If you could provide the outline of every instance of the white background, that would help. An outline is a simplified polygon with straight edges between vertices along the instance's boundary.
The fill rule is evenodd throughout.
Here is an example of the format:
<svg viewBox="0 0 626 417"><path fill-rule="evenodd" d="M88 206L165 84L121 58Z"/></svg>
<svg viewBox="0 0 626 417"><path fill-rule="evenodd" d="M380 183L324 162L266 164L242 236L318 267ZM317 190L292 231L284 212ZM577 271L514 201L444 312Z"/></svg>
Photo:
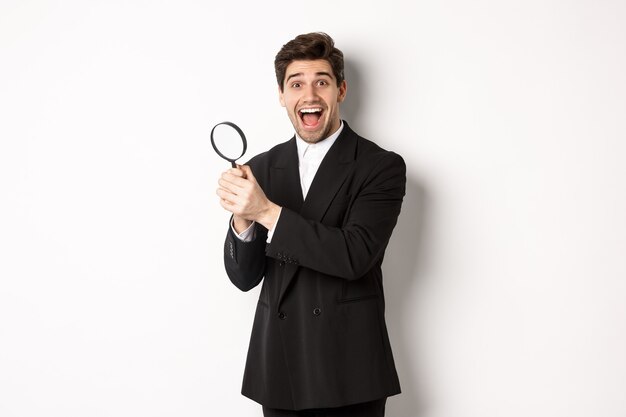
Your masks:
<svg viewBox="0 0 626 417"><path fill-rule="evenodd" d="M349 93L341 114L357 132L404 156L408 167L407 196L385 262L387 320L404 393L388 400L389 417L626 417L626 3L616 0L386 2L326 0L312 2L110 1L1 1L0 14L0 415L4 417L261 416L260 406L238 394L258 288L243 294L230 284L222 268L222 249L228 218L215 197L216 178L229 165L211 153L208 131L223 119L237 122L250 138L249 157L291 137L293 129L278 102L272 59L281 46L300 32L327 31L346 55Z"/></svg>

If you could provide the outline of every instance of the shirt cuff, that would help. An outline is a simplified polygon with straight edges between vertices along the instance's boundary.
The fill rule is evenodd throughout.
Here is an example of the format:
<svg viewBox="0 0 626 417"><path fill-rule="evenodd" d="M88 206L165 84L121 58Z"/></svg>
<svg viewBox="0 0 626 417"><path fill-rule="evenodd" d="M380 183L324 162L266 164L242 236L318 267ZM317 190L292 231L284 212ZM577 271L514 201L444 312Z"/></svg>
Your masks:
<svg viewBox="0 0 626 417"><path fill-rule="evenodd" d="M280 217L281 212L282 214L282 205L279 209L279 213L275 222L272 229L268 231L266 243L271 243L271 240L278 224Z"/></svg>
<svg viewBox="0 0 626 417"><path fill-rule="evenodd" d="M252 241L256 237L256 233L255 222L252 222L250 226L246 229L240 233L237 233L237 232L234 227L234 220L235 219L231 218L231 228L235 235L240 240L244 242L248 242Z"/></svg>

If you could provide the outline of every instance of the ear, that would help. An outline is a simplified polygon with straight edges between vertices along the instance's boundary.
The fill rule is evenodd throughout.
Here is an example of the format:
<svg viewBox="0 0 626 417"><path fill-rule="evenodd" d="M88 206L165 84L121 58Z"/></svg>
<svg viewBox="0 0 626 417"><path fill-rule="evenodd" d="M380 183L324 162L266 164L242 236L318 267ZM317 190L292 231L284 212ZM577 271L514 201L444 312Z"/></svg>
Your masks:
<svg viewBox="0 0 626 417"><path fill-rule="evenodd" d="M279 86L278 88L279 98L280 103L282 107L285 107L284 93Z"/></svg>
<svg viewBox="0 0 626 417"><path fill-rule="evenodd" d="M347 90L347 81L344 79L341 83L339 87L339 92L337 101L339 103L343 102L346 96Z"/></svg>

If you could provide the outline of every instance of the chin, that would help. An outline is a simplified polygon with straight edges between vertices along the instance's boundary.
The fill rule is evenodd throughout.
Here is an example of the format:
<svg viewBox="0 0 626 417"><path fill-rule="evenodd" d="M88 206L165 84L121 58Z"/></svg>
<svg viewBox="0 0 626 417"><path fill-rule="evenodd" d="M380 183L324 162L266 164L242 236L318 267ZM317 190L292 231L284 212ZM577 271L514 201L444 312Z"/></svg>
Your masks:
<svg viewBox="0 0 626 417"><path fill-rule="evenodd" d="M302 130L298 130L298 134L305 142L310 143L316 143L320 141L326 137L323 132L311 132Z"/></svg>
<svg viewBox="0 0 626 417"><path fill-rule="evenodd" d="M318 130L312 131L307 131L301 127L297 130L300 137L304 140L309 143L316 143L330 136L331 132L328 126L322 125Z"/></svg>

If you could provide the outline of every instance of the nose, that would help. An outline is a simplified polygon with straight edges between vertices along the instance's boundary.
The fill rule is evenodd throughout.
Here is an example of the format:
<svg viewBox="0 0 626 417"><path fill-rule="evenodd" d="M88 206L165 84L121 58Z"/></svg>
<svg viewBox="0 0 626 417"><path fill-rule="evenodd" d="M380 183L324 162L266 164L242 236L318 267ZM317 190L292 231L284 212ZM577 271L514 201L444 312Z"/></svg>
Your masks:
<svg viewBox="0 0 626 417"><path fill-rule="evenodd" d="M314 102L316 101L318 97L317 92L315 86L311 84L304 87L304 93L303 100L306 102Z"/></svg>

